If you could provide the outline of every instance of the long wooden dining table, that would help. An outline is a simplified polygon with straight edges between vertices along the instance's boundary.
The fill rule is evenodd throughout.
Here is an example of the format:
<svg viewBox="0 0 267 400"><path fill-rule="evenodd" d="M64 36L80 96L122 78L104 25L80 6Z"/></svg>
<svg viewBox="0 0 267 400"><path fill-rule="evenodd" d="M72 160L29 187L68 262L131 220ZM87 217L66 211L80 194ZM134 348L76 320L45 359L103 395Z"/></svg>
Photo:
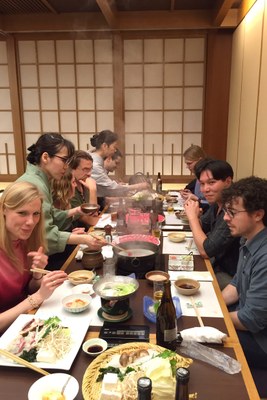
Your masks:
<svg viewBox="0 0 267 400"><path fill-rule="evenodd" d="M223 317L219 318L206 317L202 317L205 326L212 326L227 334L227 338L223 345L212 345L211 347L216 349L232 357L240 362L242 367L241 372L233 375L227 373L211 365L199 360L193 358L193 363L190 367L190 372L189 393L197 393L197 400L223 400L227 399L234 400L259 400L259 396L235 330L226 307L222 298L221 292L209 260L203 260L198 254L194 258L194 267L196 271L209 271L213 278L212 284L222 311ZM0 399L21 400L27 399L27 394L30 387L40 376L35 372L25 368L0 366ZM147 325L150 329L150 343L156 343L155 330L155 324L147 320L143 313L143 297L146 295L152 297L153 287L146 279L139 279L139 289L130 298L130 306L133 311L132 316L128 321L119 323L135 325ZM88 355L83 352L81 347L69 371L66 371L77 379L80 385L79 392L76 399L83 400L82 389L82 385L83 377L92 360ZM76 248L64 264L62 269L69 273L83 268L81 262L76 260L75 256L79 248ZM194 316L186 316L182 315L178 320L178 331L188 328L198 326L198 319ZM168 270L168 255L160 252L156 258L155 269ZM90 326L85 339L99 336L100 326ZM97 274L102 275L102 269L98 269ZM49 370L49 372L60 372L57 370Z"/></svg>

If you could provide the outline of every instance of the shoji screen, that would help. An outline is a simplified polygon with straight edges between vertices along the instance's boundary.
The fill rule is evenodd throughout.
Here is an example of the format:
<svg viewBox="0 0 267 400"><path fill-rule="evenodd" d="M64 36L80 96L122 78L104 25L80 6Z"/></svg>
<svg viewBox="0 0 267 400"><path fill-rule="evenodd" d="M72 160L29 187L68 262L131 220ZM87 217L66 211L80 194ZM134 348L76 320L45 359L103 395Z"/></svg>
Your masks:
<svg viewBox="0 0 267 400"><path fill-rule="evenodd" d="M184 150L192 144L201 145L202 141L203 122L205 61L205 37L189 38L141 39L124 39L123 59L124 69L125 125L126 174L130 175L138 171L155 175L159 171L166 175L187 175L188 173L183 162L182 155Z"/></svg>
<svg viewBox="0 0 267 400"><path fill-rule="evenodd" d="M14 138L13 125L11 103L10 90L10 86L8 70L7 50L7 46L5 41L0 41L0 174L9 175L17 173L15 157L15 151Z"/></svg>
<svg viewBox="0 0 267 400"><path fill-rule="evenodd" d="M41 40L19 41L19 57L20 79L22 98L22 109L25 134L27 147L35 142L40 133L54 131L59 132L74 143L77 148L85 149L89 147L89 141L92 134L103 129L114 129L113 90L113 70L112 39L85 39L83 40Z"/></svg>

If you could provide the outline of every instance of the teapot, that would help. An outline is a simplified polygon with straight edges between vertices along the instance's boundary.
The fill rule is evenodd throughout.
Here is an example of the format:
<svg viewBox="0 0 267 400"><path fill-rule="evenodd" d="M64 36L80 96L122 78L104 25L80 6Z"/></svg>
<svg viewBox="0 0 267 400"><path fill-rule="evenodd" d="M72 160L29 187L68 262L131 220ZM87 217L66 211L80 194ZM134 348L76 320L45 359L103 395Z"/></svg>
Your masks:
<svg viewBox="0 0 267 400"><path fill-rule="evenodd" d="M83 250L83 255L81 261L85 269L94 269L101 268L103 265L103 258L101 250L92 250L88 247Z"/></svg>

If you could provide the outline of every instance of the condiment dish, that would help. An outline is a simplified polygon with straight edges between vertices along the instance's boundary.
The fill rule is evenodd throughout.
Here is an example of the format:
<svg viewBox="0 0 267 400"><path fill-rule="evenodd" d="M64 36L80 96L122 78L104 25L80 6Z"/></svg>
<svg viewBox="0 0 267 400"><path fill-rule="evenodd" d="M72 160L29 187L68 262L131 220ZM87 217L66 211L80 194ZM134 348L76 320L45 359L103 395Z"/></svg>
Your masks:
<svg viewBox="0 0 267 400"><path fill-rule="evenodd" d="M93 338L84 342L82 348L84 352L92 357L95 357L102 353L107 349L108 345L108 344L104 339L98 338Z"/></svg>
<svg viewBox="0 0 267 400"><path fill-rule="evenodd" d="M91 283L95 276L95 274L93 271L87 270L80 270L72 272L68 275L68 280L74 285L84 284L88 284Z"/></svg>
<svg viewBox="0 0 267 400"><path fill-rule="evenodd" d="M64 400L73 400L77 396L79 389L79 383L74 377L64 373L55 373L44 376L36 381L30 388L28 394L28 400L51 400L55 399ZM64 385L67 381L70 376L70 379L68 383L64 392L64 396L60 395Z"/></svg>
<svg viewBox="0 0 267 400"><path fill-rule="evenodd" d="M197 280L186 278L180 278L175 281L174 284L178 292L183 295L192 295L198 292L199 288L200 288L200 284Z"/></svg>
<svg viewBox="0 0 267 400"><path fill-rule="evenodd" d="M63 298L62 303L64 309L69 312L74 313L78 313L82 312L88 308L90 303L92 299L89 295L85 294L73 294L67 296Z"/></svg>
<svg viewBox="0 0 267 400"><path fill-rule="evenodd" d="M72 289L72 293L75 294L84 294L92 296L94 295L93 285L91 284L81 284L74 286Z"/></svg>
<svg viewBox="0 0 267 400"><path fill-rule="evenodd" d="M149 283L153 284L154 281L163 281L168 280L170 279L170 275L166 272L159 270L154 270L146 273L145 277L148 281Z"/></svg>
<svg viewBox="0 0 267 400"><path fill-rule="evenodd" d="M168 234L168 239L173 242L178 243L184 241L186 237L186 234L181 232L172 232Z"/></svg>

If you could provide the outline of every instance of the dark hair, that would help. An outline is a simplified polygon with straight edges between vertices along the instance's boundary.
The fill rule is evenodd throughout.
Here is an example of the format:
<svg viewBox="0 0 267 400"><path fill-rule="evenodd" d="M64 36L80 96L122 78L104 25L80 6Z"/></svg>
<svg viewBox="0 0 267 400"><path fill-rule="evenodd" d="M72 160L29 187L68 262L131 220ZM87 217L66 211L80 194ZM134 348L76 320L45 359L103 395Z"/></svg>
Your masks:
<svg viewBox="0 0 267 400"><path fill-rule="evenodd" d="M267 225L267 180L265 179L253 176L249 176L251 177L244 178L234 183L229 188L222 190L222 200L224 205L231 205L235 199L239 197L243 199L243 203L245 210L249 213L262 209L264 212L263 222L266 227Z"/></svg>
<svg viewBox="0 0 267 400"><path fill-rule="evenodd" d="M93 158L92 157L88 152L81 150L76 150L74 153L74 154L69 163L69 166L70 168L75 170L79 166L82 159L88 160L93 162Z"/></svg>
<svg viewBox="0 0 267 400"><path fill-rule="evenodd" d="M116 149L116 151L114 153L111 158L113 159L111 160L115 160L120 157L122 158L123 157L121 151L118 149Z"/></svg>
<svg viewBox="0 0 267 400"><path fill-rule="evenodd" d="M50 157L55 156L63 147L67 148L68 153L67 157L70 158L73 156L75 149L73 143L68 140L63 138L60 134L56 133L45 133L40 136L35 144L31 145L27 150L31 152L27 156L27 160L32 164L39 165L40 163L41 157L44 152L47 152Z"/></svg>
<svg viewBox="0 0 267 400"><path fill-rule="evenodd" d="M228 162L222 160L218 160L209 158L205 158L197 162L194 169L195 174L198 180L199 178L200 180L200 176L203 171L207 171L207 170L211 172L214 179L217 180L225 180L229 177L233 178L234 172L233 174L233 170L231 166Z"/></svg>
<svg viewBox="0 0 267 400"><path fill-rule="evenodd" d="M106 143L108 146L118 140L118 135L115 133L109 130L104 130L100 132L95 134L90 140L91 145L97 149L99 149L103 143Z"/></svg>

